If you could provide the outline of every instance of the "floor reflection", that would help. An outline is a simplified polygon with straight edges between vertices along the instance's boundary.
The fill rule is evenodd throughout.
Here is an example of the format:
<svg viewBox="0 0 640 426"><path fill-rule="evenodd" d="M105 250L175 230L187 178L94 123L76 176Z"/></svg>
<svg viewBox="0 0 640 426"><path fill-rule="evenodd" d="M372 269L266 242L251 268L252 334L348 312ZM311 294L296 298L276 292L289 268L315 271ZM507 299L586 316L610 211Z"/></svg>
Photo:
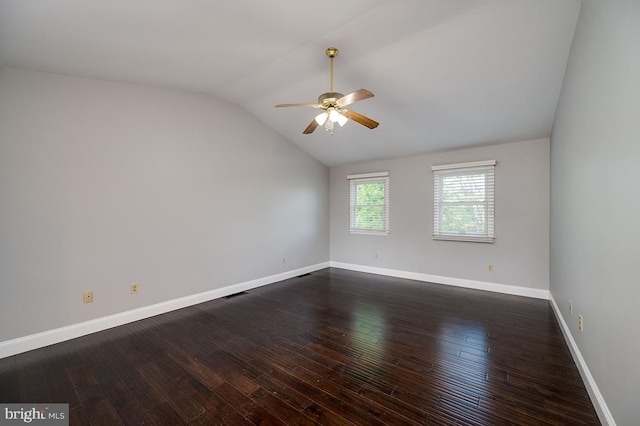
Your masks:
<svg viewBox="0 0 640 426"><path fill-rule="evenodd" d="M433 375L440 391L440 402L446 405L463 403L478 406L480 402L480 396L488 394L489 356L490 351L487 331L482 323L457 317L445 319L440 323L438 331L438 347L439 355L437 360L434 364Z"/></svg>
<svg viewBox="0 0 640 426"><path fill-rule="evenodd" d="M384 334L388 331L387 318L383 308L374 304L363 303L357 300L351 308L349 323L345 335L345 343L354 357L342 366L341 374L362 383L366 383L374 388L390 393L393 389L387 370L393 361L387 353L387 341Z"/></svg>

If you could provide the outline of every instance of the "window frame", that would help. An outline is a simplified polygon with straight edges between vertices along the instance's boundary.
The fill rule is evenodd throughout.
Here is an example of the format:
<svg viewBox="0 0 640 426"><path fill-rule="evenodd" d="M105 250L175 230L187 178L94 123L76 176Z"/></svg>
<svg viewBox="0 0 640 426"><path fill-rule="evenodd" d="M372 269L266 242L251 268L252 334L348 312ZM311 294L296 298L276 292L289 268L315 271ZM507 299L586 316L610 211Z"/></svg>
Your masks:
<svg viewBox="0 0 640 426"><path fill-rule="evenodd" d="M436 240L459 241L473 242L494 243L496 238L495 233L495 160L480 161L432 166L434 191L433 206L433 231L432 238ZM442 216L445 205L464 205L465 201L447 202L443 200L443 181L445 177L469 175L470 174L485 174L485 181L484 198L482 202L467 202L471 205L484 205L486 213L485 231L481 233L448 232L442 230Z"/></svg>
<svg viewBox="0 0 640 426"><path fill-rule="evenodd" d="M349 232L352 234L378 235L389 235L389 172L376 172L374 173L355 174L346 176L349 182ZM356 217L357 207L376 206L382 207L383 211L383 229L356 228ZM357 204L357 185L362 184L369 184L371 183L380 183L384 184L384 204L380 205L375 205Z"/></svg>

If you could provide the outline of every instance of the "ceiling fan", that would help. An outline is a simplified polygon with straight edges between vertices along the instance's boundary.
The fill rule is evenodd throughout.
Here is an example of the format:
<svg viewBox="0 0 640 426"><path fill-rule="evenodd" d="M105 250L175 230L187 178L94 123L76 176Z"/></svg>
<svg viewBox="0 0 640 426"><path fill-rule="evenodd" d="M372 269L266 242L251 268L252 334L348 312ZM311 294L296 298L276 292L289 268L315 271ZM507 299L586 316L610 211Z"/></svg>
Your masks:
<svg viewBox="0 0 640 426"><path fill-rule="evenodd" d="M278 104L275 108L284 107L305 107L318 108L324 111L316 116L304 130L302 134L311 134L319 125L324 127L327 132L332 134L336 121L341 127L350 119L370 129L376 128L379 123L363 115L351 110L345 109L345 107L359 101L374 97L373 93L365 89L360 89L346 95L333 91L333 61L338 53L338 49L334 47L328 47L325 53L330 59L331 66L330 83L330 91L322 94L318 98L318 104L302 103Z"/></svg>

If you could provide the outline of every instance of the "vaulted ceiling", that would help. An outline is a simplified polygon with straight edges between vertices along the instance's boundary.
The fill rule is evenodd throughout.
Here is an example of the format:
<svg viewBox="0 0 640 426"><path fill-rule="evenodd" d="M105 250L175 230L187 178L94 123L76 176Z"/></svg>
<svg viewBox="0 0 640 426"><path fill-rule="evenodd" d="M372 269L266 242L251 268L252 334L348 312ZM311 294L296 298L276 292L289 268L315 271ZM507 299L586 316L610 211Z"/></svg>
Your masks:
<svg viewBox="0 0 640 426"><path fill-rule="evenodd" d="M0 65L205 93L236 103L328 166L352 162L538 138L549 137L580 6L579 0L325 0L318 2L296 0L223 2L202 0L120 0L98 1L74 0L0 0ZM307 108L274 109L274 104L294 102L314 103L320 94L329 90L329 61L324 52L329 45L341 49L335 61L335 89L345 94L360 88L370 89L376 96L349 107L382 123L373 131L351 121L330 135L320 128L310 135L301 134L319 110Z"/></svg>

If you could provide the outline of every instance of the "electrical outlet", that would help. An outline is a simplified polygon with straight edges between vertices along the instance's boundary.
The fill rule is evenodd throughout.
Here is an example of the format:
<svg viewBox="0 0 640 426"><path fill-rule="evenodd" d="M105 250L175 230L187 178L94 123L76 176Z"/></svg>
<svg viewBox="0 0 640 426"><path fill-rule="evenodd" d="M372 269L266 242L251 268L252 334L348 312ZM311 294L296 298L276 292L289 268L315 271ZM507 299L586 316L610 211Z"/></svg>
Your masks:
<svg viewBox="0 0 640 426"><path fill-rule="evenodd" d="M139 284L136 282L135 282L130 285L130 293L133 294L137 294L139 291Z"/></svg>
<svg viewBox="0 0 640 426"><path fill-rule="evenodd" d="M493 269L493 264L488 264L487 267L487 271L489 272L493 272L494 268Z"/></svg>
<svg viewBox="0 0 640 426"><path fill-rule="evenodd" d="M286 258L284 257L282 257L282 261L281 259L282 263L286 263Z"/></svg>
<svg viewBox="0 0 640 426"><path fill-rule="evenodd" d="M374 253L374 258L377 259L378 259L379 256L377 252Z"/></svg>
<svg viewBox="0 0 640 426"><path fill-rule="evenodd" d="M93 291L83 292L83 303L92 303L93 301Z"/></svg>
<svg viewBox="0 0 640 426"><path fill-rule="evenodd" d="M582 315L579 315L578 318L578 323L579 331L582 333L584 329L584 324Z"/></svg>
<svg viewBox="0 0 640 426"><path fill-rule="evenodd" d="M571 317L573 314L573 312L572 301L569 301L569 310Z"/></svg>

